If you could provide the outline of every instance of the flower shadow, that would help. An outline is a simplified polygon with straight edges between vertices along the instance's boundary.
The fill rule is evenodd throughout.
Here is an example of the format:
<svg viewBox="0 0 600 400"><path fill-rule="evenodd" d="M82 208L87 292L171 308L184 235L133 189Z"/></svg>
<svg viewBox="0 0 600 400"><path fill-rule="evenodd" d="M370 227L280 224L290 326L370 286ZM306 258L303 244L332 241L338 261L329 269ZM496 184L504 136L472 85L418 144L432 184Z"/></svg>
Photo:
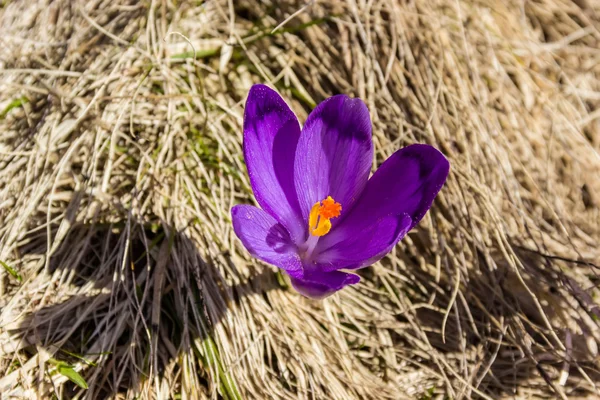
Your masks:
<svg viewBox="0 0 600 400"><path fill-rule="evenodd" d="M143 223L136 221L121 221L113 224L74 225L48 260L47 297L40 296L41 305L34 305L20 317L21 309L15 315L15 319L5 324L2 330L11 337L10 346L2 346L4 355L24 353L39 359L51 380L36 382L49 397L68 398L84 395L90 398L110 398L124 394L134 396L152 385L155 377L161 378L183 354L194 353L199 364L194 380L205 386L197 391L236 392L235 382L222 378L228 361L219 356L219 347L213 330L227 318L230 308L239 306L247 296L265 296L266 292L282 288L273 270L251 270L249 275L226 279L222 272L224 268L235 273L236 269L228 251L215 255L201 254L195 240L187 232L178 232L163 222ZM31 238L20 250L20 257L43 259L46 233ZM67 377L56 373L56 363L73 366L90 386L85 392ZM20 388L12 384L15 379L0 379L0 391L18 395ZM54 225L51 229L53 237L60 229Z"/></svg>
<svg viewBox="0 0 600 400"><path fill-rule="evenodd" d="M593 354L586 345L593 336L583 320L577 320L577 326L565 326L560 314L571 305L564 304L564 296L557 292L559 284L555 275L549 274L545 258L517 251L516 255L525 269L527 289L521 284L515 270L496 253L490 258L478 251L480 271L467 271L440 252L440 271L418 267L424 265L422 258L430 265L435 265L435 257L425 249L431 247L430 243L421 243L421 228L417 227L409 236L415 249L423 249L413 255L410 250L397 256L407 267L401 274L410 278L401 295L411 299L404 311L396 315L396 320L406 326L406 330L395 332L393 339L396 346L409 345L418 340L424 352L418 355L419 362L451 378L459 376L467 383L463 395L478 397L473 388L494 398L514 396L523 388L536 381L558 388L557 383L561 375L568 372L568 386L575 388L569 395L583 395L588 392L578 382L585 380L584 373L596 382L598 375ZM546 325L546 317L551 324L558 340L571 347L567 358ZM384 268L397 269L390 260L384 260ZM549 344L555 348L551 351L539 343ZM536 305L536 301L540 302L544 315ZM493 258L494 269L487 263Z"/></svg>
<svg viewBox="0 0 600 400"><path fill-rule="evenodd" d="M285 253L290 251L290 247L293 246L288 234L280 225L275 225L271 227L267 233L266 240L266 244L277 253Z"/></svg>

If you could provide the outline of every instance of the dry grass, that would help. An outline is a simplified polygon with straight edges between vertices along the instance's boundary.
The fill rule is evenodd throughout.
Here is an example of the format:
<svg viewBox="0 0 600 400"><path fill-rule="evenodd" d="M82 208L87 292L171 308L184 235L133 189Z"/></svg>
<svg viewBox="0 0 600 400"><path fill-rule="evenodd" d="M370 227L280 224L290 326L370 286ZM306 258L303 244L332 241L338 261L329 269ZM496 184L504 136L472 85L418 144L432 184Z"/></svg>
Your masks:
<svg viewBox="0 0 600 400"><path fill-rule="evenodd" d="M598 390L600 223L600 8L597 0L418 0L319 0L302 9L303 1L256 1L94 0L4 0L0 13L0 261L0 398L276 398L303 399L496 398L595 397ZM374 125L377 164L401 146L416 142L434 143L451 159L453 172L431 211L387 259L361 272L363 283L321 302L307 300L289 289L275 269L250 258L232 233L229 211L233 203L253 201L241 153L243 103L249 86L264 81L279 89L303 121L314 104L338 91L362 97L370 108ZM87 382L88 390L77 387L75 370Z"/></svg>

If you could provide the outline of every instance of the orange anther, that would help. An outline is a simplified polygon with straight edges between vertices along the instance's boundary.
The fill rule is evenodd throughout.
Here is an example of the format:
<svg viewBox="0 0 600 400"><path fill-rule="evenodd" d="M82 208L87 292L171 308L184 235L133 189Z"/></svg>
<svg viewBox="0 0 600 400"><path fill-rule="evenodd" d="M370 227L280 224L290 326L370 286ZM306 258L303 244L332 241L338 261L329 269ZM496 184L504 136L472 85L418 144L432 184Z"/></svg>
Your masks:
<svg viewBox="0 0 600 400"><path fill-rule="evenodd" d="M323 236L329 232L332 226L330 219L333 218L339 217L341 212L342 207L340 203L338 203L330 196L320 202L315 203L312 208L309 217L309 230L312 235L317 236Z"/></svg>

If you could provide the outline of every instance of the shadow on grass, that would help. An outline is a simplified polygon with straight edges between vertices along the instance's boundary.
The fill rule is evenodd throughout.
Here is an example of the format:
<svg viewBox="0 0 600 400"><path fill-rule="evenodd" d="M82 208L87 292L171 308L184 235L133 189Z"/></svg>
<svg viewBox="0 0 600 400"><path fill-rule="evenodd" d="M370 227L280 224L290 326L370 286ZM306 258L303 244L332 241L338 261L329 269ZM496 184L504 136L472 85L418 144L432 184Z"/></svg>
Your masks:
<svg viewBox="0 0 600 400"><path fill-rule="evenodd" d="M460 265L454 265L441 253L442 280L437 283L429 271L418 268L411 269L409 273L414 286L409 284L414 307L395 318L409 327L405 332L396 333L393 338L395 344L406 343L409 347L416 339L421 340L424 353L429 345L444 360L438 360L429 352L426 358L417 353L414 358L416 363L423 364L452 379L459 376L465 384L462 393L456 393L456 397L480 398L480 392L495 398L518 396L525 389L535 391L536 385L540 391L545 384L552 388L558 397L562 394L569 396L586 396L590 389L578 384L588 377L596 383L599 376L592 353L586 345L592 336L582 319L574 319L579 326L564 326L560 314L575 306L567 303L559 290L564 290L566 277L556 273L559 268L549 266L545 257L517 251L529 291L522 284L511 266L501 261L501 256L494 257L494 268L490 268L483 253L478 252L480 271L470 270L466 274ZM544 317L533 301L532 293L542 305L543 312L551 322L560 344L556 341L547 326ZM419 243L418 227L410 234L414 244L423 249L430 248L428 243ZM400 256L407 265L418 265L419 261L406 254ZM568 372L568 382L564 388L559 386L560 376ZM448 387L436 387L436 394L448 394ZM560 345L569 346L568 358ZM478 389L479 393L467 388L467 384ZM456 375L448 373L452 369Z"/></svg>
<svg viewBox="0 0 600 400"><path fill-rule="evenodd" d="M226 317L229 308L246 296L258 295L281 288L277 275L268 269L245 278L239 277L240 284L227 284L219 269L228 264L228 271L237 271L228 253L202 255L187 234L176 231L163 223L145 224L124 222L119 224L73 226L49 261L50 285L69 292L60 293L49 286L45 302L53 303L26 317L8 332L20 338L19 350L32 358L42 349L51 356L45 371L51 382L46 388L47 393L61 399L82 396L95 399L116 397L123 393L136 394L143 385L155 385L150 379L163 376L174 360L192 350L200 365L182 373L196 373L195 381L205 386L194 390L209 392L216 389L224 399L237 399L241 397L214 340L214 328ZM21 249L22 255L46 249L45 232ZM216 247L207 242L205 248L215 251ZM78 374L85 382L78 382Z"/></svg>
<svg viewBox="0 0 600 400"><path fill-rule="evenodd" d="M127 394L130 398L143 387L153 386L151 378L192 372L200 386L197 390L209 393L214 389L225 399L241 398L235 382L227 372L233 366L221 357L214 329L228 317L228 310L247 297L282 288L275 273L264 268L246 278L238 277L238 284L227 283L219 269L226 267L229 276L237 274L229 253L218 253L208 240L190 227L183 233L161 223L126 222L119 224L75 225L48 262L52 278L45 303L53 303L28 316L10 331L20 337L23 359L30 359L43 350L54 360L46 363L46 373L54 384L46 386L46 392L61 398L109 398ZM405 273L413 283L407 285L405 296L419 306L395 317L408 328L390 332L395 349L409 348L408 359L448 376L451 368L466 382L493 397L517 396L524 386L531 388L531 381L555 385L565 360L560 351L548 352L549 333L540 314L508 265L496 264L494 271L470 272L468 278L462 275L459 292L455 291L456 267L442 263L449 280L436 283L430 272L416 267L419 263L407 253L399 256L409 268ZM598 377L584 345L586 337L571 330L570 396L587 394L575 384L583 379L578 367L596 381ZM544 258L519 254L530 275L540 279L527 282L538 296L551 302L559 282L548 279L535 270L544 262ZM57 372L60 365L75 366L90 387L86 391ZM44 231L21 248L22 255L42 255L46 245ZM426 342L449 364L440 366L422 354L428 350L414 345L415 339ZM192 353L197 367L185 372L171 370L187 364L179 358ZM376 269L368 268L359 272L367 281L377 282ZM565 341L566 329L556 329L559 339ZM414 243L418 242L418 227L410 236ZM443 394L448 388L435 387L436 394ZM489 268L481 254L480 268ZM69 288L68 292L58 293L55 288ZM546 313L553 319L552 310L546 307ZM380 298L381 304L390 299Z"/></svg>

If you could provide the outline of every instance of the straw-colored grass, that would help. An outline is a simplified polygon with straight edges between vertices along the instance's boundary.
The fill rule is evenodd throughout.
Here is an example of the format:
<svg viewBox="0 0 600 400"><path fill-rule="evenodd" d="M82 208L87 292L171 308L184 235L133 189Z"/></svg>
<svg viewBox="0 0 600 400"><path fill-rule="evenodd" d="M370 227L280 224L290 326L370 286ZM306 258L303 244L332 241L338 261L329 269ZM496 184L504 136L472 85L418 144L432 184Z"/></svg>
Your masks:
<svg viewBox="0 0 600 400"><path fill-rule="evenodd" d="M4 0L0 8L0 398L279 399L581 398L598 396L600 220L600 6L597 0L334 0L304 1L46 0ZM250 257L232 232L229 210L236 203L253 203L241 149L243 104L250 85L262 81L278 89L303 121L316 103L337 92L363 98L373 119L376 165L400 147L417 142L434 144L451 159L451 176L426 218L384 260L360 272L363 282L324 301L311 301L295 293L275 269Z"/></svg>

